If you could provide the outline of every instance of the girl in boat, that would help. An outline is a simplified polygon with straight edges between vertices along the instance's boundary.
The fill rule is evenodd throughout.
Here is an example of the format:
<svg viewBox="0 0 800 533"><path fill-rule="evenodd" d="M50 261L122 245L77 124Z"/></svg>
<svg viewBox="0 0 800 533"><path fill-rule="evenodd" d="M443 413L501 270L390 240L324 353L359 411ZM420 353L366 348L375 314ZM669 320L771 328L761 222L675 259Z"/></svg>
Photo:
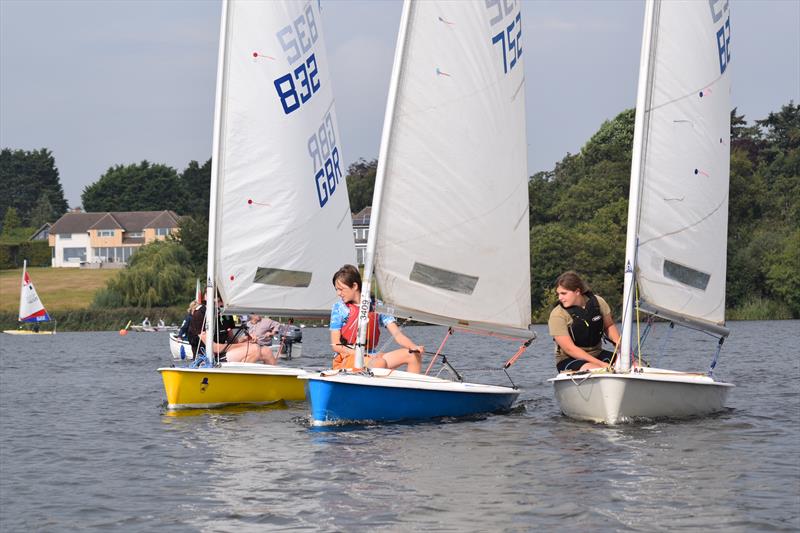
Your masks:
<svg viewBox="0 0 800 533"><path fill-rule="evenodd" d="M616 345L620 344L620 336L613 319L610 307L603 298L592 293L588 286L575 271L567 271L556 280L556 290L559 302L551 312L548 322L549 332L555 342L556 367L559 372L589 370L607 367L612 359L614 353L602 348L603 335Z"/></svg>
<svg viewBox="0 0 800 533"><path fill-rule="evenodd" d="M335 354L332 368L355 368L355 346L358 330L358 307L360 302L362 282L360 273L356 267L348 264L340 268L333 276L333 285L340 299L332 307L330 323L331 344ZM424 352L424 346L415 344L401 331L393 316L369 312L369 318L365 363L368 368L382 368L395 369L406 364L408 372L419 373L421 369L421 359ZM379 338L379 326L385 327L402 348L387 352L376 352Z"/></svg>
<svg viewBox="0 0 800 533"><path fill-rule="evenodd" d="M231 344L225 352L226 362L247 362L251 363L260 362L272 365L276 364L276 358L271 348L273 336L278 332L280 324L268 317L262 317L256 314L251 314L248 319L247 326L247 335L242 339ZM221 353L225 348L225 344L219 343L214 343L214 352ZM201 339L205 342L206 333L202 332Z"/></svg>

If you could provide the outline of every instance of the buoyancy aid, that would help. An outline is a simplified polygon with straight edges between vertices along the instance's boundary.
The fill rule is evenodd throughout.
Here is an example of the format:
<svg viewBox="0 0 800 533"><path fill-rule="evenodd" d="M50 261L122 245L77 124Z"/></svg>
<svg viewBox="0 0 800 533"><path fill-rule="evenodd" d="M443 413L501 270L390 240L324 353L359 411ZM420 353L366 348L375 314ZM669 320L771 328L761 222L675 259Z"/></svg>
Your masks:
<svg viewBox="0 0 800 533"><path fill-rule="evenodd" d="M348 313L347 320L341 330L341 341L343 344L352 345L356 343L358 334L358 320L359 310L357 304L347 303ZM374 310L374 301L371 305L371 310L368 314L368 322L366 342L366 348L369 352L377 345L380 337L379 320L378 314Z"/></svg>
<svg viewBox="0 0 800 533"><path fill-rule="evenodd" d="M564 307L560 302L558 305L565 309L572 317L573 321L569 328L570 335L575 345L582 348L593 348L601 343L604 330L603 318L597 298L592 292L585 293L587 300L585 308L575 305L576 306Z"/></svg>

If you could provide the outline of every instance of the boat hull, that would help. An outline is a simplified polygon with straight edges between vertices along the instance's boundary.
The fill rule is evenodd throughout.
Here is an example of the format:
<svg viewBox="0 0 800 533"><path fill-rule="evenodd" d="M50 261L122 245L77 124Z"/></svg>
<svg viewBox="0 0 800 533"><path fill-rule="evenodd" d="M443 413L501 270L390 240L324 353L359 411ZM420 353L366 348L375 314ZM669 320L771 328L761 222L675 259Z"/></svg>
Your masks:
<svg viewBox="0 0 800 533"><path fill-rule="evenodd" d="M56 333L53 331L41 331L37 332L29 330L3 330L3 333L14 335L52 335Z"/></svg>
<svg viewBox="0 0 800 533"><path fill-rule="evenodd" d="M209 408L243 404L268 404L283 400L292 401L301 401L305 399L305 390L304 383L296 378L306 372L301 369L283 367L253 363L224 363L218 368L159 368L166 394L168 409Z"/></svg>
<svg viewBox="0 0 800 533"><path fill-rule="evenodd" d="M507 411L519 395L520 390L496 386L455 382L406 372L373 369L373 376L355 373L309 373L299 378L306 381L306 391L311 407L311 423L317 426L332 424L421 420L444 417L460 417L487 413Z"/></svg>
<svg viewBox="0 0 800 533"><path fill-rule="evenodd" d="M718 382L704 375L690 374L660 369L645 369L645 371L625 374L600 373L578 374L561 374L549 380L553 383L555 395L563 414L574 419L610 424L623 423L637 419L682 418L707 415L724 410L724 403L733 384Z"/></svg>
<svg viewBox="0 0 800 533"><path fill-rule="evenodd" d="M188 360L193 360L194 358L190 343L187 341L180 338L174 333L170 333L169 337L170 349L172 359L177 361Z"/></svg>

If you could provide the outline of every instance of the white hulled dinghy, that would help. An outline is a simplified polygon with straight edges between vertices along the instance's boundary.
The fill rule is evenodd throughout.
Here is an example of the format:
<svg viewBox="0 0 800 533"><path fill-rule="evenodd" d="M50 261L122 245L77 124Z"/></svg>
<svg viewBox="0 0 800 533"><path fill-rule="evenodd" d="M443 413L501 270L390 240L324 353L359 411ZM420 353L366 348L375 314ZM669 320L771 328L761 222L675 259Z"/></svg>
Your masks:
<svg viewBox="0 0 800 533"><path fill-rule="evenodd" d="M725 326L725 294L730 135L730 22L728 1L706 2L648 0L646 8L636 112L626 247L621 351L612 372L561 373L551 381L562 412L572 418L614 424L640 418L676 418L706 415L723 410L731 384L715 381L713 375L717 354L706 373L679 372L636 365L632 347L639 344L634 325L634 311L641 311L719 337L718 351L729 332Z"/></svg>
<svg viewBox="0 0 800 533"><path fill-rule="evenodd" d="M34 324L33 329L22 329L21 325L19 329L15 330L4 330L3 332L7 334L18 335L51 335L56 333L55 326L55 321L53 321L53 330L43 331L39 329L39 324L52 321L39 297L27 270L27 260L24 260L21 282L18 321L22 324Z"/></svg>

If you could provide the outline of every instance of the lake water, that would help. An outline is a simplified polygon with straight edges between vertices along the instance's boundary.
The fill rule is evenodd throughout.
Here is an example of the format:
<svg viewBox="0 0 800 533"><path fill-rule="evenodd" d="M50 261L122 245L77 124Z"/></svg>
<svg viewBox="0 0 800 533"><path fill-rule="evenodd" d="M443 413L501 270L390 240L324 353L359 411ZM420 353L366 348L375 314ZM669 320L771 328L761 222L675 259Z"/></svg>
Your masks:
<svg viewBox="0 0 800 533"><path fill-rule="evenodd" d="M471 420L324 429L309 428L305 402L263 408L235 408L175 415L167 412L158 367L169 363L166 334L62 333L50 338L1 336L0 351L0 531L60 531L82 529L201 531L386 531L431 530L438 531L617 530L648 531L705 530L800 530L800 370L796 359L800 321L731 322L732 332L721 354L716 377L737 384L729 397L727 412L708 418L674 422L658 421L613 427L573 421L561 416L546 379L554 375L552 344L544 327L536 327L539 338L509 372L523 391L514 412ZM512 344L459 333L446 345L453 364L473 380L507 385L504 373L469 369L498 368L516 350ZM668 348L675 356L655 355L651 364L688 370L705 370L717 343L701 333L676 329ZM327 340L327 329L304 329L304 355L291 363L317 367L328 364L328 356L313 356ZM437 327L409 327L409 336L435 350L445 330ZM658 348L666 327L660 326L650 340Z"/></svg>

